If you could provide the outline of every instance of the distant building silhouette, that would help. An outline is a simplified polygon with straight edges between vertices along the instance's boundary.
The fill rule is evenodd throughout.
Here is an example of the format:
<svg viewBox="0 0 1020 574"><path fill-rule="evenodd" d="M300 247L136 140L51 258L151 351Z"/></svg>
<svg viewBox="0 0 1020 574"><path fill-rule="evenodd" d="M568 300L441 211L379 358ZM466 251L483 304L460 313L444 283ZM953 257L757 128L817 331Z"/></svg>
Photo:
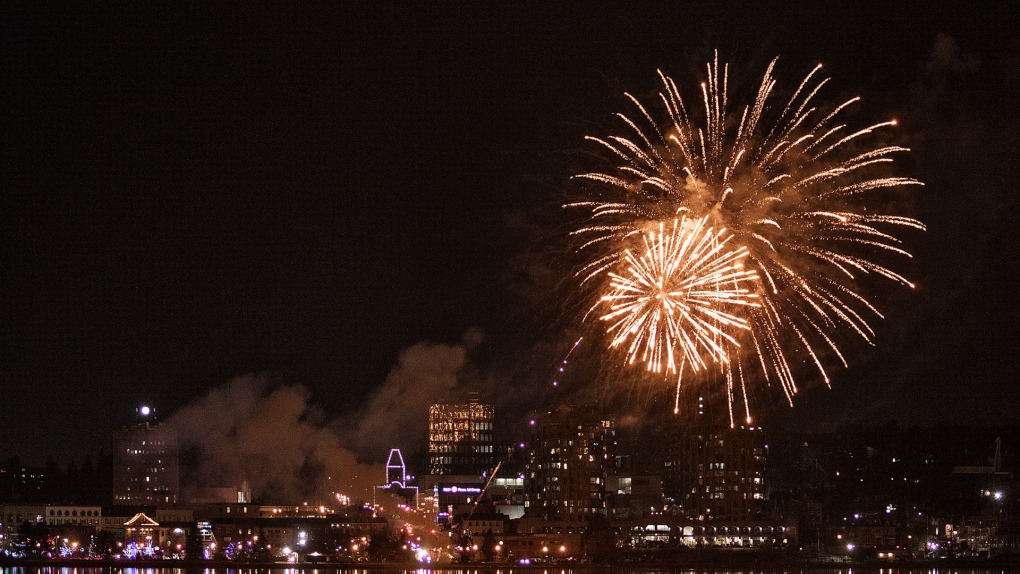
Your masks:
<svg viewBox="0 0 1020 574"><path fill-rule="evenodd" d="M664 494L679 504L687 516L704 520L748 520L762 518L765 506L764 472L765 468L765 451L764 434L760 428L749 425L730 425L728 420L707 416L704 397L696 396L689 407L688 416L674 420L668 441L668 453L664 471Z"/></svg>
<svg viewBox="0 0 1020 574"><path fill-rule="evenodd" d="M0 465L0 503L22 502L20 503L45 502L48 484L54 477L47 477L48 468L41 466L26 466L21 464L18 458L13 457Z"/></svg>

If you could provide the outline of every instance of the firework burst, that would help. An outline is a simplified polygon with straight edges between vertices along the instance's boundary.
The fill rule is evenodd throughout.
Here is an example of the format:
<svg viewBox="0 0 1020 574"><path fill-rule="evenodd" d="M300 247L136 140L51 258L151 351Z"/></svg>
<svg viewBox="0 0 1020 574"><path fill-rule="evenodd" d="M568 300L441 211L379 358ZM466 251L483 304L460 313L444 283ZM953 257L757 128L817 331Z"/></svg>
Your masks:
<svg viewBox="0 0 1020 574"><path fill-rule="evenodd" d="M610 272L610 291L600 299L599 305L609 308L600 319L608 323L607 332L612 336L611 347L626 347L630 363L643 362L649 371L677 373L687 363L696 372L706 367L706 359L723 363L728 360L728 346L739 345L730 332L749 329L749 324L735 308L755 305L756 295L751 291L757 278L754 272L743 268L746 248L731 250L724 230L717 232L705 226L705 219L692 221L682 218L673 222L669 229L664 222L644 236L644 253L639 257L630 249L624 250L621 273Z"/></svg>
<svg viewBox="0 0 1020 574"><path fill-rule="evenodd" d="M868 322L882 315L862 292L861 277L875 275L912 288L913 284L894 270L895 258L911 257L894 233L897 228L925 229L920 221L875 209L876 200L905 186L922 185L916 180L887 173L894 156L909 150L895 145L869 145L877 132L896 125L895 119L858 129L850 128L843 118L859 97L828 106L819 97L828 81L815 67L786 99L778 97L771 61L751 103L732 111L728 96L728 66L719 67L718 56L707 65L707 77L699 89L700 112L691 114L674 80L659 72L661 113L658 121L638 99L626 94L638 112L633 118L618 114L630 135L586 138L603 147L616 161L610 169L579 175L592 199L566 205L587 211L587 222L573 233L582 239L581 250L591 258L579 274L582 282L603 281L609 294L603 298L614 307L605 315L613 345L628 343L628 361L642 360L655 370L676 368L674 354L681 354L680 377L685 366L705 365L704 357L725 366L722 372L731 387L735 369L742 383L745 360L755 365L766 385L776 382L790 402L797 391L793 365L809 361L829 385L823 357L830 355L847 365L836 341L849 332L872 344L875 333ZM709 300L699 308L699 317L721 312L727 320L712 319L713 334L695 345L681 335L697 331L689 321L682 331L666 307L639 303L638 293L653 288L652 247L674 248L668 232L646 241L647 256L637 259L630 249L646 227L675 219L680 213L691 216L705 229L727 229L728 252L739 254L758 281L738 281L744 289L754 283L754 303L718 311L721 300ZM678 254L676 260L655 265L681 265L685 257ZM622 266L631 270L628 275L613 271ZM716 284L707 291L725 293ZM648 286L638 280L644 273Z"/></svg>

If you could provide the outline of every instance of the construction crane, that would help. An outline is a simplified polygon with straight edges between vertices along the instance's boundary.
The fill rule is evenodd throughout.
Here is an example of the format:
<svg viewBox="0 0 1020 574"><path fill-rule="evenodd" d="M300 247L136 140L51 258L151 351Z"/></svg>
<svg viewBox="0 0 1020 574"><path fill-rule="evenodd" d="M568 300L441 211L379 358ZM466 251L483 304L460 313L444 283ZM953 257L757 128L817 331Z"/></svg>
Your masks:
<svg viewBox="0 0 1020 574"><path fill-rule="evenodd" d="M475 501L475 502L471 510L466 519L466 520L471 518L475 512L480 502L484 496L488 488L492 481L496 476L503 462L501 460L496 466L489 477Z"/></svg>

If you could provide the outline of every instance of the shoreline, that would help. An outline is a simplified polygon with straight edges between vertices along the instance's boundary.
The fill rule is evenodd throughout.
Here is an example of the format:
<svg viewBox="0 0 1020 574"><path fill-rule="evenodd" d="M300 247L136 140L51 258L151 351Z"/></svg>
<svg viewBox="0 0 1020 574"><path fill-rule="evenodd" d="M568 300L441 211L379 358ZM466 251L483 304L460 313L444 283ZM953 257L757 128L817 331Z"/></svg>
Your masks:
<svg viewBox="0 0 1020 574"><path fill-rule="evenodd" d="M483 562L430 564L426 565L415 562L371 562L349 563L327 562L303 562L299 563L216 560L174 560L152 559L131 560L101 559L26 559L0 558L0 567L182 568L189 570L199 568L264 569L286 569L340 571L349 570L429 570L434 571L519 569L529 571L557 569L562 570L592 570L691 571L757 570L761 571L788 570L813 571L853 569L866 571L893 570L930 570L951 569L1000 570L1004 572L1020 572L1020 556L1005 556L989 559L959 559L892 561L864 561L837 563L797 559L793 556L686 557L673 561L640 562L636 561L620 561L610 564L581 564L574 562L547 563L526 565L507 562Z"/></svg>

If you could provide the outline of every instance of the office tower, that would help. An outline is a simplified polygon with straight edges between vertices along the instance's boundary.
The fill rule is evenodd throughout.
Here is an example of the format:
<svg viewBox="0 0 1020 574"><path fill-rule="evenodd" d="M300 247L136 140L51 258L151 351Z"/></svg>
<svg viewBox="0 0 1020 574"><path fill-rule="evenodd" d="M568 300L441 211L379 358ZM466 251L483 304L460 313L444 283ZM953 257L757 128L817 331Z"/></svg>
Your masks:
<svg viewBox="0 0 1020 574"><path fill-rule="evenodd" d="M492 405L480 403L476 398L470 398L467 403L443 403L431 405L429 412L429 475L440 475L480 476L491 473L496 463L493 445L493 424L494 410Z"/></svg>

